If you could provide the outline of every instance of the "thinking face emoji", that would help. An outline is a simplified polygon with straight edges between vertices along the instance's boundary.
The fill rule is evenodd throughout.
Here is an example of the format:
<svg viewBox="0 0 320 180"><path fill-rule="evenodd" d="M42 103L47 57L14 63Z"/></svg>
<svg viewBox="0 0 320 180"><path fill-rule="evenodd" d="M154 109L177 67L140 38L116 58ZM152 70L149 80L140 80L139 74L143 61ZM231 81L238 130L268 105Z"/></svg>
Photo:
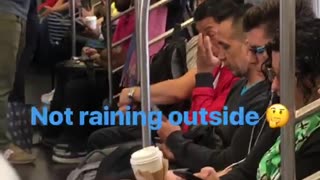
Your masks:
<svg viewBox="0 0 320 180"><path fill-rule="evenodd" d="M276 128L284 126L288 122L289 118L289 113L288 109L284 106L280 104L275 104L271 106L267 109L266 116L266 118L269 123L269 126L272 128Z"/></svg>

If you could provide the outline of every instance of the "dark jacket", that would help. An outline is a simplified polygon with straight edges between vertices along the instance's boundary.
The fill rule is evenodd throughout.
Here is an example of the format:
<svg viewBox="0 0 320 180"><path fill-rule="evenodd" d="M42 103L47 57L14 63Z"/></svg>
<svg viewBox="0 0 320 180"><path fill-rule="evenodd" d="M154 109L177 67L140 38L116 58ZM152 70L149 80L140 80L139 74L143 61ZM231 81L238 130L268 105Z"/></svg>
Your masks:
<svg viewBox="0 0 320 180"><path fill-rule="evenodd" d="M187 139L183 136L182 132L178 131L171 134L167 139L166 144L175 156L176 163L181 166L188 168L192 171L197 172L204 166L209 166L213 167L218 171L223 169L230 165L243 159L248 155L249 143L253 127L245 124L244 126L234 126L232 125L215 127L216 134L220 137L224 145L224 149L213 149L206 147L209 145L198 145ZM247 81L244 79L238 81L232 89L227 99L226 104L229 112L234 111L239 111L239 107L244 107L245 113L249 111L256 111L261 117L264 113L268 105L270 94L270 83L264 81L260 82L248 90L245 94L241 96L241 92ZM264 121L263 117L256 126L252 138L252 147L255 142ZM269 127L265 125L263 132ZM208 84L212 84L212 82L207 82ZM208 77L203 79L209 79Z"/></svg>
<svg viewBox="0 0 320 180"><path fill-rule="evenodd" d="M23 19L26 20L27 20L27 16L29 9L30 4L30 0L0 0L0 13L7 13L12 14L18 16Z"/></svg>
<svg viewBox="0 0 320 180"><path fill-rule="evenodd" d="M274 144L280 133L279 129L272 130L268 129L264 134L259 142L252 151L245 161L226 175L220 178L220 180L256 180L257 171L260 161L264 155ZM301 148L295 155L296 159L296 179L302 179L320 170L320 128L313 133Z"/></svg>

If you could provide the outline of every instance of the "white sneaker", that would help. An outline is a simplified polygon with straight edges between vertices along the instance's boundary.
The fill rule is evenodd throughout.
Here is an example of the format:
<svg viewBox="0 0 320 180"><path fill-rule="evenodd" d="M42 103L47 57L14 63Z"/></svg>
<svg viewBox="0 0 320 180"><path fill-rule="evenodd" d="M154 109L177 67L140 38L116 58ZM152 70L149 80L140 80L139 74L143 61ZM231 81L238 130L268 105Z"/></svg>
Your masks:
<svg viewBox="0 0 320 180"><path fill-rule="evenodd" d="M55 91L55 90L54 88L51 92L44 94L41 96L41 102L45 104L50 105L51 102L53 98Z"/></svg>

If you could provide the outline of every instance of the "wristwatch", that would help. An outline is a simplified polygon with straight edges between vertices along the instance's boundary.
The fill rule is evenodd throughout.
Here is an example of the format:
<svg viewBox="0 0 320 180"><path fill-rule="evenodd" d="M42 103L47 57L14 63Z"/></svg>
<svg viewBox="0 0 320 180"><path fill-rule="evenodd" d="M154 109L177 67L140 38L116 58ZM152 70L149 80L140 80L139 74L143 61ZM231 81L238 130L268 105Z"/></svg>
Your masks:
<svg viewBox="0 0 320 180"><path fill-rule="evenodd" d="M134 101L134 96L133 98L135 91L135 87L133 87L129 89L129 91L128 95L129 99L132 99L130 100Z"/></svg>

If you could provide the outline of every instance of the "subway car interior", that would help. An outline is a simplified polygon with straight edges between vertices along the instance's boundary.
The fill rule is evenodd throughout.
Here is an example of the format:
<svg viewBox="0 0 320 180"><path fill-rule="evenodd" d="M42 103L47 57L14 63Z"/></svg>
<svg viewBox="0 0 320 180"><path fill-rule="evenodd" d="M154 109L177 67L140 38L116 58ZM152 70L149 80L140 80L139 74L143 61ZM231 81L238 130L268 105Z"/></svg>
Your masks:
<svg viewBox="0 0 320 180"><path fill-rule="evenodd" d="M0 0L0 180L7 180L303 180L320 180L320 0L102 0Z"/></svg>

